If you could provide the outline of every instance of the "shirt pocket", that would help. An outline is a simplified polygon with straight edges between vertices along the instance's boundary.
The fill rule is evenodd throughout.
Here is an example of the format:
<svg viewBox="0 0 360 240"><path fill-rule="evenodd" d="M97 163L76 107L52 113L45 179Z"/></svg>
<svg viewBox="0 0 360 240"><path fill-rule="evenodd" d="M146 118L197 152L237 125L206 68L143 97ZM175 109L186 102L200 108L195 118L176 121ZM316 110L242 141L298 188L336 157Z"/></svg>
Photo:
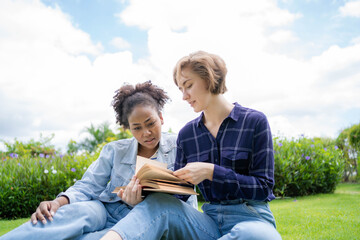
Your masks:
<svg viewBox="0 0 360 240"><path fill-rule="evenodd" d="M243 174L248 175L249 169L250 160L249 159L249 152L241 151L233 152L235 151L224 151L223 153L221 165L224 167L229 168L240 174Z"/></svg>

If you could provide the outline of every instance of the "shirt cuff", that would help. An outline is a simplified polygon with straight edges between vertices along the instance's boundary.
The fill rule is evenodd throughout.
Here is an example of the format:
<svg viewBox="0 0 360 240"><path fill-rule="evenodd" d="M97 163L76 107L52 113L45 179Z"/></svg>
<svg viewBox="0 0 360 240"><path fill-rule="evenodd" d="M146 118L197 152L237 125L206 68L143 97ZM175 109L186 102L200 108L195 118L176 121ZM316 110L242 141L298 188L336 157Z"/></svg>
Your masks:
<svg viewBox="0 0 360 240"><path fill-rule="evenodd" d="M63 196L68 198L69 204L71 203L75 203L76 201L75 197L68 193L62 192L58 194L56 198Z"/></svg>
<svg viewBox="0 0 360 240"><path fill-rule="evenodd" d="M213 178L213 182L218 182L216 183L224 181L226 177L228 169L225 168L215 164L214 167Z"/></svg>

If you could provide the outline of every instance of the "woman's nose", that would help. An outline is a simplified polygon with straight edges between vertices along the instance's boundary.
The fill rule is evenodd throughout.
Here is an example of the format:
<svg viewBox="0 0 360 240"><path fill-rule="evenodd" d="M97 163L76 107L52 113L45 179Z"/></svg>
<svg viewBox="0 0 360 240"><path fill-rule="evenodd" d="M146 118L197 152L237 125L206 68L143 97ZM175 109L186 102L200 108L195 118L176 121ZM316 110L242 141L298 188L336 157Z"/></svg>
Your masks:
<svg viewBox="0 0 360 240"><path fill-rule="evenodd" d="M183 98L181 99L185 100L190 96L188 94L184 89L183 94Z"/></svg>
<svg viewBox="0 0 360 240"><path fill-rule="evenodd" d="M145 129L144 134L146 136L150 135L151 133L152 132L148 129Z"/></svg>

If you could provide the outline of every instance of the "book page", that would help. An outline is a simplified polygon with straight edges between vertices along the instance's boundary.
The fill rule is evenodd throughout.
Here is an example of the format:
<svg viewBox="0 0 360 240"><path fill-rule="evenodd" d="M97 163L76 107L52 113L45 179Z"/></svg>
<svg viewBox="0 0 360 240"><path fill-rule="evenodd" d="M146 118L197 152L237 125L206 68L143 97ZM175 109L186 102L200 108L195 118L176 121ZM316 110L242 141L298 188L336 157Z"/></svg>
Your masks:
<svg viewBox="0 0 360 240"><path fill-rule="evenodd" d="M144 179L158 179L171 180L180 182L184 180L182 180L173 175L171 170L153 165L146 163L146 164L142 166L142 167L136 174L136 176L140 181Z"/></svg>
<svg viewBox="0 0 360 240"><path fill-rule="evenodd" d="M141 168L141 167L147 163L153 165L163 168L167 169L167 164L165 163L159 162L155 160L147 159L149 158L142 157L138 155L137 158L136 163L135 176Z"/></svg>

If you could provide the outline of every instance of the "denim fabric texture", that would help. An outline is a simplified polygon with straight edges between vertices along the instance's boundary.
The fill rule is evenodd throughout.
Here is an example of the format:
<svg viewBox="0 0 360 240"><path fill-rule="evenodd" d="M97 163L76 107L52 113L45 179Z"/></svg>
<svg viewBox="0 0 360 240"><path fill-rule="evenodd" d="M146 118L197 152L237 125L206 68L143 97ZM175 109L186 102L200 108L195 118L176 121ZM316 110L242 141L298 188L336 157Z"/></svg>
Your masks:
<svg viewBox="0 0 360 240"><path fill-rule="evenodd" d="M122 202L120 198L115 194L111 193L115 187L127 185L135 172L137 149L138 143L135 138L111 142L105 145L98 159L92 163L83 176L81 180L77 181L73 186L58 195L68 197L70 204L60 207L53 218L54 222L47 221L48 223L44 225L40 222L35 225L28 222L6 234L0 237L1 240L10 239L32 239L36 240L47 239L97 239L101 236L128 213L132 208ZM157 156L157 161L168 163L168 168L173 170L176 152L176 134L162 133ZM197 210L197 199L194 194L186 203Z"/></svg>
<svg viewBox="0 0 360 240"><path fill-rule="evenodd" d="M223 240L234 239L245 240L249 239L256 240L280 240L281 238L275 227L275 220L271 212L267 203L255 201L246 201L236 204L231 203L227 204L213 204L205 203L203 206L203 213L196 210L175 197L167 194L157 193L152 193L143 202L139 204L124 218L111 228L119 234L125 240L136 240L171 239L181 240L195 239L204 240L219 239Z"/></svg>

